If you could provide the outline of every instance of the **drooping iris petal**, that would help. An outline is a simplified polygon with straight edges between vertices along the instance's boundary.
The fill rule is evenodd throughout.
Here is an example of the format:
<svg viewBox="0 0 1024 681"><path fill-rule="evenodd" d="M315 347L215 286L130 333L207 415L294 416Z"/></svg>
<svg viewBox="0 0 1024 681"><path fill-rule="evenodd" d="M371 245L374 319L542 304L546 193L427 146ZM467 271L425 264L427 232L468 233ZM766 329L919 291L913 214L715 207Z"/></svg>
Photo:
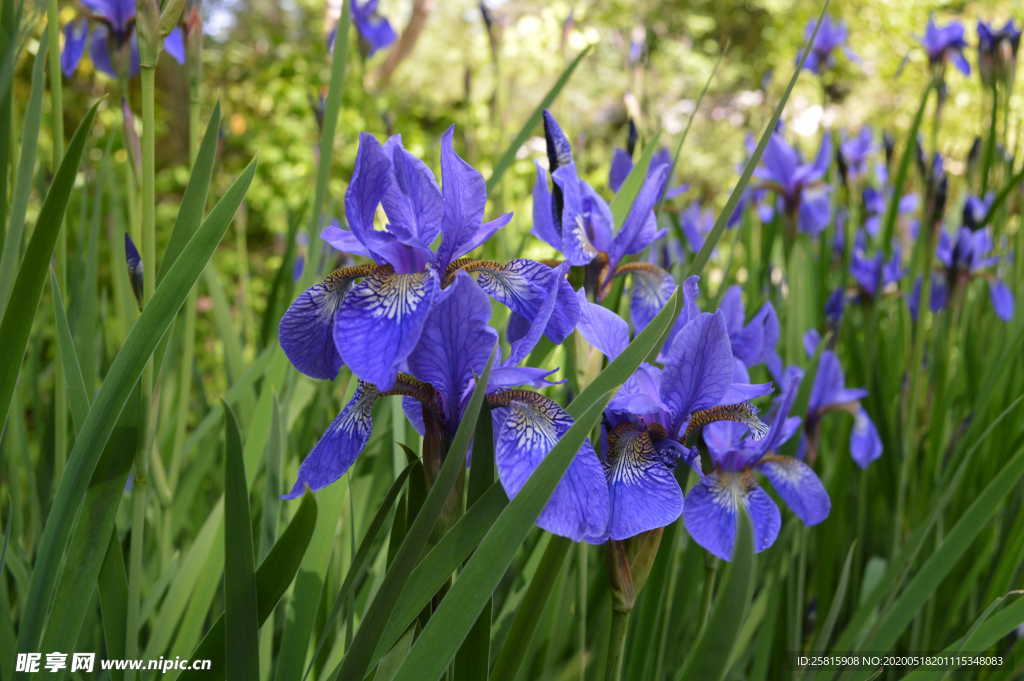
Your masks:
<svg viewBox="0 0 1024 681"><path fill-rule="evenodd" d="M377 51L391 45L397 38L395 31L388 20L377 13L377 0L368 0L364 3L353 2L351 9L352 20L356 27L367 48L367 56L371 56Z"/></svg>
<svg viewBox="0 0 1024 681"><path fill-rule="evenodd" d="M389 221L389 230L400 236L405 244L429 247L438 234L444 213L441 194L433 173L425 163L404 149L399 138L395 137L384 146L386 151L390 146L390 154L394 171L393 182L389 183L382 197L382 202Z"/></svg>
<svg viewBox="0 0 1024 681"><path fill-rule="evenodd" d="M67 23L64 30L64 47L61 53L61 68L64 75L69 78L75 71L84 52L89 33L89 23L85 18Z"/></svg>
<svg viewBox="0 0 1024 681"><path fill-rule="evenodd" d="M453 145L454 126L450 126L441 137L441 162L443 207L442 240L438 255L440 268L444 268L449 263L467 252L464 248L472 239L482 224L487 195L485 182L481 174L455 152Z"/></svg>
<svg viewBox="0 0 1024 681"><path fill-rule="evenodd" d="M592 303L587 300L584 292L581 288L577 293L580 309L580 315L577 330L588 342L599 350L610 360L618 356L626 347L629 343L630 335L628 324L613 311L601 305Z"/></svg>
<svg viewBox="0 0 1024 681"><path fill-rule="evenodd" d="M739 513L741 509L746 510L751 521L754 538L755 551L760 552L771 546L777 537L781 524L781 518L778 508L768 495L762 490L745 473L713 473L702 478L685 496L683 516L686 528L696 542L711 553L724 560L731 560L736 540Z"/></svg>
<svg viewBox="0 0 1024 681"><path fill-rule="evenodd" d="M790 410L797 396L804 374L803 370L795 365L786 369L782 386L783 392L776 404L776 411L767 435L759 444L758 449L759 453L764 453L772 451L783 445L794 432L789 426L790 422L787 418Z"/></svg>
<svg viewBox="0 0 1024 681"><path fill-rule="evenodd" d="M334 322L336 313L352 284L352 279L330 277L312 286L299 295L284 314L279 324L279 342L287 357L298 370L311 377L321 379L334 379L343 364L334 340Z"/></svg>
<svg viewBox="0 0 1024 681"><path fill-rule="evenodd" d="M498 337L497 332L488 325L491 313L491 305L487 297L465 272L459 272L453 284L439 292L424 323L419 343L408 357L409 371L417 378L432 385L440 395L446 423L450 425L458 421L458 411L464 389L484 368Z"/></svg>
<svg viewBox="0 0 1024 681"><path fill-rule="evenodd" d="M989 280L989 290L991 303L998 316L1005 321L1011 320L1014 312L1014 297L1008 286L1001 280L994 278Z"/></svg>
<svg viewBox="0 0 1024 681"><path fill-rule="evenodd" d="M352 398L330 425L313 449L301 463L296 483L284 498L291 499L302 495L307 487L312 490L317 490L337 480L347 471L365 447L372 432L372 410L379 393L375 387L360 381Z"/></svg>
<svg viewBox="0 0 1024 681"><path fill-rule="evenodd" d="M164 48L175 61L180 64L184 64L186 57L184 32L180 26L175 26L166 37L164 41Z"/></svg>
<svg viewBox="0 0 1024 681"><path fill-rule="evenodd" d="M669 435L676 435L679 428L692 412L718 404L732 383L734 364L729 341L722 314L702 313L683 327L673 340L668 352L662 376L661 394L672 415L672 428Z"/></svg>
<svg viewBox="0 0 1024 681"><path fill-rule="evenodd" d="M630 309L633 326L637 333L647 326L650 322L665 305L675 290L676 286L674 278L669 273L653 265L632 270L633 285L631 296Z"/></svg>
<svg viewBox="0 0 1024 681"><path fill-rule="evenodd" d="M800 206L798 219L800 231L813 236L819 234L828 226L831 216L831 211L829 194L825 191L817 191L813 193L806 193Z"/></svg>
<svg viewBox="0 0 1024 681"><path fill-rule="evenodd" d="M880 457L883 451L883 446L875 425L863 408L858 408L850 438L850 445L851 455L855 462L862 468L866 468L871 462Z"/></svg>
<svg viewBox="0 0 1024 681"><path fill-rule="evenodd" d="M334 341L343 360L357 376L386 391L393 385L399 365L415 347L419 340L430 308L438 289L436 275L431 271L407 274L395 274L382 269L354 284L345 297L335 317Z"/></svg>
<svg viewBox="0 0 1024 681"><path fill-rule="evenodd" d="M526 320L531 322L542 308L552 287L558 287L558 299L555 303L544 334L554 343L561 343L574 329L579 317L579 308L575 294L559 272L532 260L516 258L498 267L480 267L477 282L486 293Z"/></svg>
<svg viewBox="0 0 1024 681"><path fill-rule="evenodd" d="M558 440L573 424L572 418L556 403L536 393L517 393L508 405L493 409L495 437L495 461L501 484L510 498L518 494L531 474L552 449ZM538 526L552 533L578 541L600 543L605 540L609 513L609 492L603 468L588 439L578 452L537 520Z"/></svg>
<svg viewBox="0 0 1024 681"><path fill-rule="evenodd" d="M547 296L522 335L510 340L510 354L503 364L507 366L515 366L524 360L534 348L547 328L559 300L560 286L551 286L548 291ZM552 277L558 281L562 280L568 268L568 263L563 263L552 271Z"/></svg>
<svg viewBox="0 0 1024 681"><path fill-rule="evenodd" d="M790 509L808 526L820 523L828 516L831 506L830 498L817 474L804 462L791 457L777 456L763 458L755 468L767 477L778 494Z"/></svg>
<svg viewBox="0 0 1024 681"><path fill-rule="evenodd" d="M616 437L610 438L610 446L607 458L607 473L609 482L611 511L607 535L613 540L623 540L649 530L665 526L675 521L681 515L683 508L683 494L673 473L673 462L663 462L646 431L627 430Z"/></svg>

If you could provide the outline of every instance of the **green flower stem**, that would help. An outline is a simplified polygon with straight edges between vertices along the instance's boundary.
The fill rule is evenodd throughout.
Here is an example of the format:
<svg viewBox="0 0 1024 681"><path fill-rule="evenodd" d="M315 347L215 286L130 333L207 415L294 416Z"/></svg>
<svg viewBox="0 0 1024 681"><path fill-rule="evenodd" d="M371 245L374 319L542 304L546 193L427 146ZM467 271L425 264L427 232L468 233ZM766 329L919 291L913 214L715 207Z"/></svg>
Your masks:
<svg viewBox="0 0 1024 681"><path fill-rule="evenodd" d="M57 0L48 0L46 9L48 29L47 34L48 64L50 77L52 166L54 170L58 167L64 155L62 76L60 67L59 26L59 10ZM68 400L64 366L55 372L55 405L54 480L59 479L63 471L65 459L68 449ZM56 249L56 272L61 295L67 301L67 241L66 230L60 229ZM57 359L62 363L63 359Z"/></svg>
<svg viewBox="0 0 1024 681"><path fill-rule="evenodd" d="M621 681L626 641L631 610L625 611L613 608L610 632L605 681Z"/></svg>

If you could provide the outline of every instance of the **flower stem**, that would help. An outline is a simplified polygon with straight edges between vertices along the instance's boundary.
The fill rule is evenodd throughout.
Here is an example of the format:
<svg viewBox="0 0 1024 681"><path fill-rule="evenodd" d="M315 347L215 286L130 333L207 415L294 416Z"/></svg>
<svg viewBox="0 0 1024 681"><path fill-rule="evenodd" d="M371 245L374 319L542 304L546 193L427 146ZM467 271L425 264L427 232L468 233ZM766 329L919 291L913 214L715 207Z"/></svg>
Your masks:
<svg viewBox="0 0 1024 681"><path fill-rule="evenodd" d="M613 608L606 668L606 681L620 681L622 677L622 672L629 621L631 610L622 610Z"/></svg>

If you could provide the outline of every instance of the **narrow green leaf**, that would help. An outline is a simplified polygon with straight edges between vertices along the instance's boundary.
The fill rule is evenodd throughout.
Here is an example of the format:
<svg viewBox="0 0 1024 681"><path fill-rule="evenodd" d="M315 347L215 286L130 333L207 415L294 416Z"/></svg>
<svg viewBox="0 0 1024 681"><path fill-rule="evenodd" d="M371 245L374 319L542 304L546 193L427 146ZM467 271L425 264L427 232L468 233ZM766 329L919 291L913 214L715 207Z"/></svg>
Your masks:
<svg viewBox="0 0 1024 681"><path fill-rule="evenodd" d="M225 669L227 681L252 681L259 678L258 663L258 613L251 517L240 433L237 422L230 408L224 405L227 434L226 439L224 478L225 500L225 562L224 575Z"/></svg>
<svg viewBox="0 0 1024 681"><path fill-rule="evenodd" d="M0 431L5 423L34 318L36 313L49 262L53 254L78 169L99 103L97 102L90 109L76 131L63 160L44 199L34 231L20 266L11 296L0 324L0 338L4 339L4 352L0 358ZM87 476L79 483L84 487ZM97 447L96 458L100 454Z"/></svg>
<svg viewBox="0 0 1024 681"><path fill-rule="evenodd" d="M903 196L903 188L906 182L911 162L915 155L918 141L918 134L931 93L938 86L933 79L928 84L922 95L911 126L904 139L904 145L900 158L886 210L884 221L884 235L881 246L888 252L891 247L899 206L899 202Z"/></svg>
<svg viewBox="0 0 1024 681"><path fill-rule="evenodd" d="M699 679L711 681L720 681L729 672L728 663L740 629L750 606L754 585L755 556L752 529L746 513L739 513L739 523L733 559L727 566L706 626L691 649L687 660L675 678L679 681L686 679Z"/></svg>
<svg viewBox="0 0 1024 681"><path fill-rule="evenodd" d="M70 540L54 602L61 604L60 616L52 618L46 628L43 644L46 650L74 650L92 602L106 552L95 549L108 543L115 530L115 522L134 457L142 442L144 426L143 404L140 390L136 387L121 415L90 481L79 517Z"/></svg>
<svg viewBox="0 0 1024 681"><path fill-rule="evenodd" d="M60 287L55 274L51 268L50 275L50 284L54 307L60 364L64 370L71 411L76 429L80 429L84 423L91 400L85 381L61 294Z"/></svg>
<svg viewBox="0 0 1024 681"><path fill-rule="evenodd" d="M302 499L301 503L290 523L256 572L256 603L258 607L258 622L261 626L273 611L281 597L292 582L310 543L318 515L316 502L312 494L308 493ZM224 679L225 623L223 613L214 624L191 656L194 659L208 659L212 660L211 671L189 670L178 676L178 681L208 681Z"/></svg>
<svg viewBox="0 0 1024 681"><path fill-rule="evenodd" d="M158 276L158 283L164 279L171 266L202 221L212 177L221 124L220 101L216 102L208 123L185 190L169 241L163 255L163 259Z"/></svg>
<svg viewBox="0 0 1024 681"><path fill-rule="evenodd" d="M393 646L440 589L471 554L508 502L506 494L500 483L495 482L437 543L411 573L388 621L373 661Z"/></svg>
<svg viewBox="0 0 1024 681"><path fill-rule="evenodd" d="M40 39L40 45L33 64L30 94L19 136L22 140L8 218L6 233L2 239L3 247L0 257L0 318L4 314L13 283L22 244L26 209L31 195L39 131L42 119L42 101L45 88L45 66L47 51L41 47L47 43L48 25Z"/></svg>
<svg viewBox="0 0 1024 681"><path fill-rule="evenodd" d="M570 549L574 545L572 541L564 537L552 536L539 565L531 580L526 593L518 605L514 619L489 677L493 681L503 681L507 679L515 679L530 650L535 632L542 619L543 610L548 603Z"/></svg>
<svg viewBox="0 0 1024 681"><path fill-rule="evenodd" d="M250 163L221 199L170 269L130 332L123 346L114 359L75 441L40 540L24 617L19 635L19 645L22 650L35 650L49 614L59 566L65 551L72 524L85 495L86 487L113 429L114 425L143 369L201 271L214 252L244 196L255 171L255 163ZM84 143L77 132L67 152L61 171L71 161L76 166ZM26 257L26 266L30 263L39 269L37 278L42 279L46 262L37 263ZM11 399L4 389L0 389L0 399ZM40 227L33 236L33 243L39 234L48 230ZM55 187L63 177L58 171ZM90 124L95 107L87 118ZM70 185L73 174L65 180ZM52 251L52 241L45 255Z"/></svg>
<svg viewBox="0 0 1024 681"><path fill-rule="evenodd" d="M407 533L342 662L337 674L331 677L348 681L361 681L368 670L371 660L401 592L411 572L422 555L457 479L464 467L465 458L483 403L496 351L495 347L482 374L478 379L473 393L435 481Z"/></svg>
<svg viewBox="0 0 1024 681"><path fill-rule="evenodd" d="M403 490L407 479L412 472L421 468L418 460L404 468L389 488L374 517L367 529L353 558L343 583L334 599L334 606L327 618L323 628L324 632L332 632L336 630L336 623L343 607L355 593L355 589L366 573L375 554L387 519L393 509ZM324 650L327 639L323 637L319 642L315 652L302 677L306 680L314 667L320 662L321 654Z"/></svg>
<svg viewBox="0 0 1024 681"><path fill-rule="evenodd" d="M694 274L699 274L710 257L751 178L775 129L787 102L803 68L803 64L813 44L829 5L829 0L823 3L812 33L804 43L801 53L802 57L797 60L792 75L782 96L778 102L768 123L764 128L754 152L748 160L739 179L706 239L700 251L691 262L687 270L687 277Z"/></svg>
<svg viewBox="0 0 1024 681"><path fill-rule="evenodd" d="M396 675L395 681L435 681L441 677L462 642L511 563L519 546L533 528L533 524L590 432L599 421L607 402L611 397L610 391L592 401L586 411L575 422L535 470L521 490L501 513L429 621Z"/></svg>
<svg viewBox="0 0 1024 681"><path fill-rule="evenodd" d="M1009 493L1018 489L1018 481L1024 473L1024 449L1018 449L1017 453L1005 465L1000 474L991 481L962 515L934 552L924 563L897 599L883 615L875 631L860 648L864 650L889 650L905 629L935 593L938 586L949 573L996 513L1004 508L1003 501ZM866 678L870 676L869 672L855 674L853 678Z"/></svg>
<svg viewBox="0 0 1024 681"><path fill-rule="evenodd" d="M543 110L549 107L570 79L579 64L589 52L592 46L587 46L572 60L535 108L515 137L500 157L487 181L487 188L490 192L496 187L505 173L514 161L517 153L520 148L529 138L533 131L540 122Z"/></svg>
<svg viewBox="0 0 1024 681"><path fill-rule="evenodd" d="M128 588L127 573L122 549L116 532L112 535L101 570L98 583L99 597L105 644L110 657L124 657L125 653ZM120 679L124 675L115 670L115 679Z"/></svg>

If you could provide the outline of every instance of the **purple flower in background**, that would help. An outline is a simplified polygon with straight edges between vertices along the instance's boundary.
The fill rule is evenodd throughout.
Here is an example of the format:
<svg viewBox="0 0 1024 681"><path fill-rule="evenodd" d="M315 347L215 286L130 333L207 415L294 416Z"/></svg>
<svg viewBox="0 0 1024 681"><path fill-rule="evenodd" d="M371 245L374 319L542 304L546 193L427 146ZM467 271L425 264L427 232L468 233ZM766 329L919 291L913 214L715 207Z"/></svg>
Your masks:
<svg viewBox="0 0 1024 681"><path fill-rule="evenodd" d="M136 246L127 231L124 235L124 245L126 262L133 293L140 306L142 305L144 280L143 267L141 256Z"/></svg>
<svg viewBox="0 0 1024 681"><path fill-rule="evenodd" d="M686 243L694 254L699 253L707 236L713 228L715 221L715 214L711 208L702 208L701 204L695 201L690 204L679 214L680 226L686 238Z"/></svg>
<svg viewBox="0 0 1024 681"><path fill-rule="evenodd" d="M781 373L782 363L776 349L780 336L779 320L773 306L767 301L748 323L744 324L745 314L740 285L733 285L723 295L719 309L724 316L733 354L747 369L765 363L772 375L778 377Z"/></svg>
<svg viewBox="0 0 1024 681"><path fill-rule="evenodd" d="M833 351L827 349L822 351L809 400L805 423L805 439L801 444L802 451L806 451L807 456L812 462L816 457L818 446L818 433L821 419L825 414L835 411L846 411L854 416L854 425L850 437L851 455L857 465L864 468L882 455L883 446L876 427L859 401L867 396L867 391L859 388L847 388L841 364ZM812 329L805 334L804 343L808 356L813 356L821 342L819 333Z"/></svg>
<svg viewBox="0 0 1024 681"><path fill-rule="evenodd" d="M873 132L869 126L864 126L857 136L844 139L839 148L840 156L846 169L847 178L855 181L864 175L867 169L867 160L869 156L875 149L873 142Z"/></svg>
<svg viewBox="0 0 1024 681"><path fill-rule="evenodd" d="M985 226L986 219L991 208L994 202L994 196L991 192L982 198L971 195L966 198L962 213L963 221L964 226L972 230L978 230Z"/></svg>
<svg viewBox="0 0 1024 681"><path fill-rule="evenodd" d="M812 235L819 234L828 224L831 216L830 201L830 189L824 182L824 176L828 168L832 152L830 134L825 134L815 160L811 163L804 163L798 151L787 143L781 133L774 133L770 139L763 156L761 165L755 170L755 176L763 181L763 186L777 194L782 201L785 214L795 221L800 231Z"/></svg>
<svg viewBox="0 0 1024 681"><path fill-rule="evenodd" d="M869 299L875 299L889 285L898 281L904 276L905 272L901 265L901 254L898 246L894 246L891 256L887 261L883 252L879 251L872 257L868 257L863 248L855 249L850 266L850 271L860 290L862 297Z"/></svg>
<svg viewBox="0 0 1024 681"><path fill-rule="evenodd" d="M819 75L832 68L835 64L835 51L841 48L849 60L855 63L860 63L860 59L847 45L848 31L845 23L827 15L822 18L822 22L806 60L803 64L803 68ZM804 38L805 42L810 39L814 32L815 20L810 20L807 25ZM797 57L798 64L803 54Z"/></svg>
<svg viewBox="0 0 1024 681"><path fill-rule="evenodd" d="M965 75L970 75L970 66L962 51L967 45L964 35L964 28L959 22L953 21L941 27L935 23L934 17L930 17L924 34L920 40L927 53L930 63L934 66L941 66L948 60L952 60L957 69Z"/></svg>
<svg viewBox="0 0 1024 681"><path fill-rule="evenodd" d="M534 261L516 259L504 264L463 258L510 221L511 212L489 222L483 222L487 193L483 177L454 151L452 127L441 138L441 170L443 189L439 187L432 171L420 160L404 149L397 135L382 145L371 135L362 133L352 178L345 196L345 212L350 230L331 225L322 232L323 239L338 250L372 260L371 264L342 268L299 295L282 318L279 331L280 345L297 369L315 378L333 378L344 363L362 380L386 391L391 387L402 364L416 346L437 293L452 282L459 270L475 274L478 287L513 310L509 334L515 338L522 336L552 289L558 293L558 302L544 332L555 343L561 342L574 328L578 310L572 287L553 269ZM389 221L384 229L374 227L379 206Z"/></svg>
<svg viewBox="0 0 1024 681"><path fill-rule="evenodd" d="M757 439L747 434L740 424L727 421L713 422L704 428L703 435L711 460L711 470L692 487L685 497L684 519L687 530L696 542L722 560L732 560L740 510L747 512L753 531L755 551L760 552L770 547L776 539L781 526L780 512L774 501L758 484L755 472L768 479L779 496L806 526L816 525L826 519L831 509L830 499L821 481L811 467L800 459L774 454L776 450L788 441L799 428L801 418L788 415L803 376L802 370L793 366L786 371L783 393L776 400L774 417L765 437Z"/></svg>
<svg viewBox="0 0 1024 681"><path fill-rule="evenodd" d="M388 47L395 42L397 36L389 21L379 13L378 8L379 0L367 0L361 4L358 0L352 0L350 8L352 20L360 37L360 43L366 55L371 56L377 51ZM329 51L333 51L334 44L337 32L337 25L328 34L327 42Z"/></svg>
<svg viewBox="0 0 1024 681"><path fill-rule="evenodd" d="M884 179L880 179L881 190L869 185L863 189L862 194L865 215L864 228L867 233L873 237L878 235L881 229L881 222L886 212L892 189ZM913 214L917 209L919 204L919 198L917 194L908 193L901 197L897 209L897 215ZM886 174L883 166L878 165L878 175L883 178Z"/></svg>
<svg viewBox="0 0 1024 681"><path fill-rule="evenodd" d="M81 0L89 12L88 18L83 18L70 22L64 29L65 42L61 57L61 67L66 78L74 74L91 37L90 55L97 69L110 76L116 78L121 74L133 77L139 70L139 53L135 28L136 0ZM164 48L179 64L183 64L185 59L184 33L180 27L174 27L164 41Z"/></svg>
<svg viewBox="0 0 1024 681"><path fill-rule="evenodd" d="M1017 55L1020 43L1021 31L1016 28L1014 21L1010 18L1000 30L979 19L977 24L978 44L978 57L979 71L983 82L990 85L995 83L1012 84L1015 74Z"/></svg>
<svg viewBox="0 0 1024 681"><path fill-rule="evenodd" d="M721 420L735 420L762 436L768 428L758 419L756 409L746 401L765 394L771 387L736 382L736 365L722 313L700 313L689 295L683 325L663 351L663 368L643 363L610 402L605 412L601 454L608 485L610 505L606 539L621 540L672 523L683 513L684 495L672 471L681 461L693 465L696 453L691 447L702 426ZM610 360L620 354L629 342L629 326L611 310L584 300L581 292L580 333ZM691 295L696 293L696 277L687 282Z"/></svg>
<svg viewBox="0 0 1024 681"><path fill-rule="evenodd" d="M991 304L999 317L1006 322L1013 318L1015 302L1013 293L1007 285L993 270L1000 260L999 256L989 255L994 246L989 228L974 230L962 226L954 236L944 231L940 233L937 255L944 267L941 275L933 278L932 293L929 305L934 312L944 308L954 292L964 289L972 279L982 278L988 281ZM920 295L919 289L912 301L912 309L916 318L917 301Z"/></svg>

